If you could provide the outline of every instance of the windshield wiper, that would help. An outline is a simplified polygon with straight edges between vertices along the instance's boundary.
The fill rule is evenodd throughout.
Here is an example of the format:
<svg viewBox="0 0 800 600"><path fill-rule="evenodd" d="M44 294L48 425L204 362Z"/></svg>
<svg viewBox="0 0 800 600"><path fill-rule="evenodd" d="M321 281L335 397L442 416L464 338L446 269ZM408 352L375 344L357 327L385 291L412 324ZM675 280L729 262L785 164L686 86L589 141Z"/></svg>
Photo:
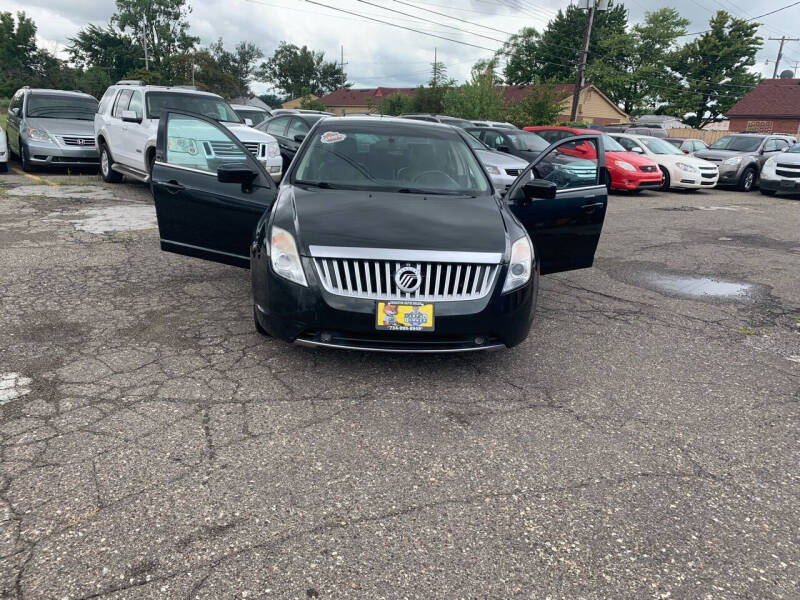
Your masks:
<svg viewBox="0 0 800 600"><path fill-rule="evenodd" d="M397 193L410 194L435 195L455 195L459 196L464 195L469 195L462 192L454 191L448 191L442 190L438 191L419 188L404 187L397 190Z"/></svg>
<svg viewBox="0 0 800 600"><path fill-rule="evenodd" d="M311 181L299 180L295 180L294 184L304 185L313 187L317 187L323 189L335 189L335 186L327 182L323 181L316 181L318 182Z"/></svg>

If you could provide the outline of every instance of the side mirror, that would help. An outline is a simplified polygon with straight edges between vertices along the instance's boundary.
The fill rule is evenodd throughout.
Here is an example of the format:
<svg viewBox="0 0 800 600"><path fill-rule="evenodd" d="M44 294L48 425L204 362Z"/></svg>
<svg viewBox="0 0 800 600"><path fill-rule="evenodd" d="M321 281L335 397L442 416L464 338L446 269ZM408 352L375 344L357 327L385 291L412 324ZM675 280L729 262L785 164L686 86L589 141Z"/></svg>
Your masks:
<svg viewBox="0 0 800 600"><path fill-rule="evenodd" d="M523 187L523 192L526 200L539 199L553 199L556 197L557 187L556 183L548 180L540 179L535 179L526 183Z"/></svg>
<svg viewBox="0 0 800 600"><path fill-rule="evenodd" d="M296 134L294 137L294 141L298 143L302 143L306 137L306 134Z"/></svg>
<svg viewBox="0 0 800 600"><path fill-rule="evenodd" d="M227 183L240 184L243 186L250 186L258 174L252 170L250 166L245 163L229 163L218 166L217 174L217 178L220 183Z"/></svg>
<svg viewBox="0 0 800 600"><path fill-rule="evenodd" d="M251 127L253 127L253 123L252 119L248 118L244 118L244 122L246 126Z"/></svg>
<svg viewBox="0 0 800 600"><path fill-rule="evenodd" d="M142 122L140 118L135 111L127 110L123 110L121 116L122 122L138 123Z"/></svg>
<svg viewBox="0 0 800 600"><path fill-rule="evenodd" d="M510 149L509 147L504 145L501 145L496 148L499 152L510 153Z"/></svg>
<svg viewBox="0 0 800 600"><path fill-rule="evenodd" d="M642 148L638 146L633 146L631 149L632 152L639 154L643 154L644 152Z"/></svg>

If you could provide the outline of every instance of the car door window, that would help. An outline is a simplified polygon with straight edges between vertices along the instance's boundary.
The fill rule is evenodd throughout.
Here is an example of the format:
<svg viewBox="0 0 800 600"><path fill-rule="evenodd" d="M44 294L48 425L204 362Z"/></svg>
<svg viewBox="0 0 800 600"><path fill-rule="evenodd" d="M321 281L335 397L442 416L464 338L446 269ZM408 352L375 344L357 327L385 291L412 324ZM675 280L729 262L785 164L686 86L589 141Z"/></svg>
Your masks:
<svg viewBox="0 0 800 600"><path fill-rule="evenodd" d="M294 140L295 135L305 135L308 133L309 129L308 125L302 120L294 117L289 127L288 131L286 135L290 140Z"/></svg>
<svg viewBox="0 0 800 600"><path fill-rule="evenodd" d="M289 117L280 117L270 121L267 127L267 133L276 136L285 137L285 131L288 123L290 119Z"/></svg>
<svg viewBox="0 0 800 600"><path fill-rule="evenodd" d="M143 104L142 93L139 91L134 91L132 95L127 109L136 113L137 119L143 119Z"/></svg>
<svg viewBox="0 0 800 600"><path fill-rule="evenodd" d="M557 146L546 155L539 158L536 164L522 176L521 185L533 179L542 179L554 182L558 191L594 186L599 184L599 171L597 167L597 145L596 140L580 140L576 141L567 141ZM576 155L575 149L578 145L586 147L580 154L591 158L582 158Z"/></svg>
<svg viewBox="0 0 800 600"><path fill-rule="evenodd" d="M24 93L18 92L14 97L11 102L9 108L12 109L19 109L21 113L23 102Z"/></svg>
<svg viewBox="0 0 800 600"><path fill-rule="evenodd" d="M634 148L640 148L641 149L638 143L631 139L622 137L613 137L617 142L624 147L626 151L634 151Z"/></svg>
<svg viewBox="0 0 800 600"><path fill-rule="evenodd" d="M501 146L505 146L507 145L502 134L490 131L484 132L484 137L483 141L487 144L486 145L493 149L497 149Z"/></svg>
<svg viewBox="0 0 800 600"><path fill-rule="evenodd" d="M166 134L166 163L171 166L193 169L216 175L218 168L227 163L237 163L248 162L247 152L220 129L210 123L191 116L170 113Z"/></svg>
<svg viewBox="0 0 800 600"><path fill-rule="evenodd" d="M113 101L115 95L117 91L113 88L109 88L103 95L99 104L97 112L101 114L105 114L109 106Z"/></svg>
<svg viewBox="0 0 800 600"><path fill-rule="evenodd" d="M114 109L113 116L117 118L121 118L122 112L128 109L128 105L133 92L130 90L123 90L119 95L116 102Z"/></svg>
<svg viewBox="0 0 800 600"><path fill-rule="evenodd" d="M781 139L776 139L777 149L778 151L782 151L786 149L787 148L789 144L785 140Z"/></svg>

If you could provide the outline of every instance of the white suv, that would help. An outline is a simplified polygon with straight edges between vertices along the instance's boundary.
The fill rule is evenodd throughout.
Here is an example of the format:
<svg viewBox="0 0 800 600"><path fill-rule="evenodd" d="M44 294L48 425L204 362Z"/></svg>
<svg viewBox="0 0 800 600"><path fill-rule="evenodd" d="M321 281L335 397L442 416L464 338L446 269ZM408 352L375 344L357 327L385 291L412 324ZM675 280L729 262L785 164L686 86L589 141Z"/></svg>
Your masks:
<svg viewBox="0 0 800 600"><path fill-rule="evenodd" d="M282 173L282 161L278 144L274 137L246 125L228 104L218 95L184 87L148 86L139 81L121 81L107 89L101 100L94 121L95 136L100 154L101 173L105 182L119 183L124 175L149 183L152 164L154 163L159 116L165 108L169 108L197 113L213 118L226 126L264 167L276 182L280 180ZM203 145L203 152L210 155L206 158L222 157L235 150L230 142L218 142Z"/></svg>

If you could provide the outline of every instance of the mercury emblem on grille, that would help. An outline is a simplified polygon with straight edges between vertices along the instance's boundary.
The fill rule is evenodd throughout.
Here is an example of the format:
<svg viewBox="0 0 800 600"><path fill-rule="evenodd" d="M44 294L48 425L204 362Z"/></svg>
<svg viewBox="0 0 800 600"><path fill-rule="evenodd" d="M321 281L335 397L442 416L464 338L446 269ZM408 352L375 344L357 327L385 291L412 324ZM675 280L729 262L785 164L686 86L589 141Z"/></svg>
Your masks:
<svg viewBox="0 0 800 600"><path fill-rule="evenodd" d="M396 271L394 279L399 290L406 293L412 293L418 290L421 284L421 272L415 267L408 266L400 268Z"/></svg>

